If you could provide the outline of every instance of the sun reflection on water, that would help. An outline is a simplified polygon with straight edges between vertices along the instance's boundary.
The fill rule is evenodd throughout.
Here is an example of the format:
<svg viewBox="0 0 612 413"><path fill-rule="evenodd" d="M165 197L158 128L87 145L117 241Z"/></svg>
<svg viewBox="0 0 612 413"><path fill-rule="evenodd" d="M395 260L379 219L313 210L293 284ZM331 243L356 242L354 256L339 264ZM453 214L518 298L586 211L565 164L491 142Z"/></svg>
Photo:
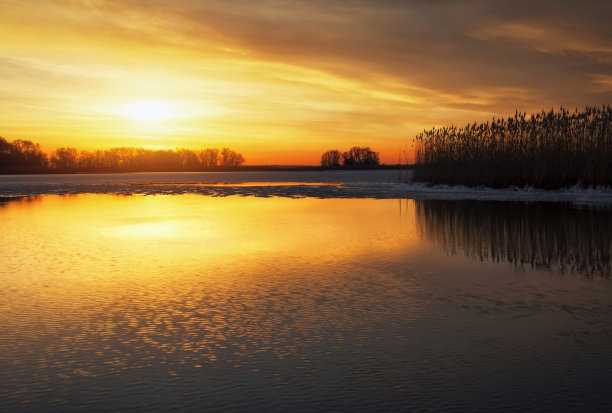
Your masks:
<svg viewBox="0 0 612 413"><path fill-rule="evenodd" d="M517 217L509 209L441 204L408 200L245 198L240 197L79 195L70 197L52 196L0 202L0 355L0 410L68 410L143 411L232 407L236 410L264 410L273 405L280 411L309 410L400 410L411 403L437 411L447 408L439 394L462 401L482 387L494 406L500 400L515 402L528 386L538 398L546 394L557 403L568 392L554 388L554 378L561 377L573 388L601 386L597 394L606 394L610 356L611 283L574 277L554 277L534 271L517 274L511 264L453 256L454 249L485 246L476 252L497 251L499 246L523 248L535 239L551 238L556 249L565 232L536 225L550 208L526 208ZM609 215L574 216L576 212L564 211L564 228L608 228ZM489 232L513 227L524 221L536 229L504 243ZM596 230L576 237L583 247L575 257L588 253L592 238L609 248L609 237L592 237ZM547 250L545 243L536 243L535 256ZM582 371L589 381L566 375ZM489 396L489 383L503 380Z"/></svg>
<svg viewBox="0 0 612 413"><path fill-rule="evenodd" d="M219 361L263 368L256 362L249 364L250 355L266 351L280 359L300 353L300 348L329 340L340 340L348 331L375 330L377 321L393 319L398 323L420 316L421 304L408 299L418 288L418 283L398 278L373 262L382 257L405 253L415 241L409 214L398 216L396 202L367 200L352 201L350 211L345 200L229 198L209 198L198 196L113 196L83 195L74 197L53 196L7 204L0 212L3 216L0 257L5 264L0 283L6 299L0 319L5 337L11 337L11 341L0 341L0 351L16 352L16 343L40 343L41 353L35 358L41 370L59 367L49 364L59 359L68 364L59 370L67 377L101 374L101 370L119 371L141 365L165 365L173 356L195 367ZM91 352L95 355L90 363L79 358ZM405 225L406 231L398 237L398 225ZM380 279L380 285L371 286L371 278ZM78 359L75 369L66 367Z"/></svg>

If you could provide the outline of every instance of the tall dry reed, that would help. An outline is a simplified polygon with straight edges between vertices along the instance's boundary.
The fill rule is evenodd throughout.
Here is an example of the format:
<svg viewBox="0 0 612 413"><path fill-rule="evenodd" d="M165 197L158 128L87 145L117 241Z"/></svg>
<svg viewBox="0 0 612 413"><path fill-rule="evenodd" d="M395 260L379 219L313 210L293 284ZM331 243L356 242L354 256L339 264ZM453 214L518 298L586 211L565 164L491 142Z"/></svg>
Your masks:
<svg viewBox="0 0 612 413"><path fill-rule="evenodd" d="M542 112L528 117L524 112L505 119L493 119L491 123L469 124L461 129L455 126L430 129L416 136L415 170L413 180L426 182L475 186L482 185L494 187L523 186L527 185L550 189L571 186L612 185L612 110L610 106L588 107L583 111L571 112L562 107L559 111Z"/></svg>

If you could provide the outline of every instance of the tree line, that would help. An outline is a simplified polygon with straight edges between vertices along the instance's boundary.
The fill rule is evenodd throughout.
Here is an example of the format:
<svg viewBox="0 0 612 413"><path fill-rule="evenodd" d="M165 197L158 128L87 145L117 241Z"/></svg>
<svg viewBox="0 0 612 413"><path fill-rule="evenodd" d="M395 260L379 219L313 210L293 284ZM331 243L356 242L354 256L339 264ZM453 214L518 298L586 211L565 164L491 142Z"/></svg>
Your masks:
<svg viewBox="0 0 612 413"><path fill-rule="evenodd" d="M173 150L153 150L135 147L120 147L103 150L87 151L69 147L61 147L48 154L42 151L39 144L26 140L16 140L9 142L0 136L0 172L120 172L169 171L198 171L233 168L241 165L246 161L242 155L228 148L192 150L180 148Z"/></svg>
<svg viewBox="0 0 612 413"><path fill-rule="evenodd" d="M447 184L480 185L495 187L523 186L527 185L553 189L576 185L588 186L595 185L612 185L612 110L610 106L588 107L583 111L576 110L572 112L562 107L557 111L553 110L528 116L524 113L516 113L513 117L494 119L490 122L469 124L460 128L453 126L427 130L416 137L416 162L413 180Z"/></svg>
<svg viewBox="0 0 612 413"><path fill-rule="evenodd" d="M325 168L338 168L342 166L347 167L365 167L376 166L380 164L378 153L373 151L368 147L362 147L356 146L347 151L342 153L338 150L329 150L322 154L321 161L321 166Z"/></svg>

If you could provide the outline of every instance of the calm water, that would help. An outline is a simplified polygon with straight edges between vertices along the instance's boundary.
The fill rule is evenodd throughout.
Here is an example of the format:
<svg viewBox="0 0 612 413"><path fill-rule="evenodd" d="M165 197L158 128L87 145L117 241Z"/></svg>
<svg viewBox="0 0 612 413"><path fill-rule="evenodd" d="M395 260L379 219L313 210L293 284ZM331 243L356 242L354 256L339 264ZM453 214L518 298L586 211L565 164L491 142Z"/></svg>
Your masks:
<svg viewBox="0 0 612 413"><path fill-rule="evenodd" d="M411 171L389 170L337 170L333 171L284 171L214 172L172 173L139 173L31 175L0 175L0 197L52 195L100 194L143 195L175 194L195 194L211 196L229 196L233 195L267 197L369 198L408 198L398 195L398 182L405 182ZM404 194L406 190L400 190L399 194ZM612 204L612 195L609 203Z"/></svg>
<svg viewBox="0 0 612 413"><path fill-rule="evenodd" d="M612 212L604 209L576 209L557 204L536 204L409 200L219 197L189 195L121 196L110 195L47 196L0 201L0 411L171 411L414 411L600 411L612 409L609 385L612 381Z"/></svg>
<svg viewBox="0 0 612 413"><path fill-rule="evenodd" d="M328 184L386 184L395 183L404 178L409 171L387 170L331 170L327 171L268 171L230 172L142 173L75 174L17 175L0 175L0 195L16 195L68 193L78 193L84 190L96 192L100 189L104 190L121 189L133 190L139 186L156 185L182 186L195 185L205 185L259 183L281 183L297 184L304 183L311 184L315 183Z"/></svg>

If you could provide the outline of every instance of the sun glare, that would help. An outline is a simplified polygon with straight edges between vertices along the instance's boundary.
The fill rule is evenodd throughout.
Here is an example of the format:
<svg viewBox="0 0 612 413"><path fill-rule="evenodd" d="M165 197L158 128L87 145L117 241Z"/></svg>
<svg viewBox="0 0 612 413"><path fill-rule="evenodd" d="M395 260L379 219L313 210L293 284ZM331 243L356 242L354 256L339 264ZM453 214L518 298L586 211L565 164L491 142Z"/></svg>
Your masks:
<svg viewBox="0 0 612 413"><path fill-rule="evenodd" d="M155 122L169 119L173 117L173 112L171 107L167 104L160 101L149 100L147 101L141 101L133 102L127 105L126 106L123 112L124 116L136 121L147 122Z"/></svg>

